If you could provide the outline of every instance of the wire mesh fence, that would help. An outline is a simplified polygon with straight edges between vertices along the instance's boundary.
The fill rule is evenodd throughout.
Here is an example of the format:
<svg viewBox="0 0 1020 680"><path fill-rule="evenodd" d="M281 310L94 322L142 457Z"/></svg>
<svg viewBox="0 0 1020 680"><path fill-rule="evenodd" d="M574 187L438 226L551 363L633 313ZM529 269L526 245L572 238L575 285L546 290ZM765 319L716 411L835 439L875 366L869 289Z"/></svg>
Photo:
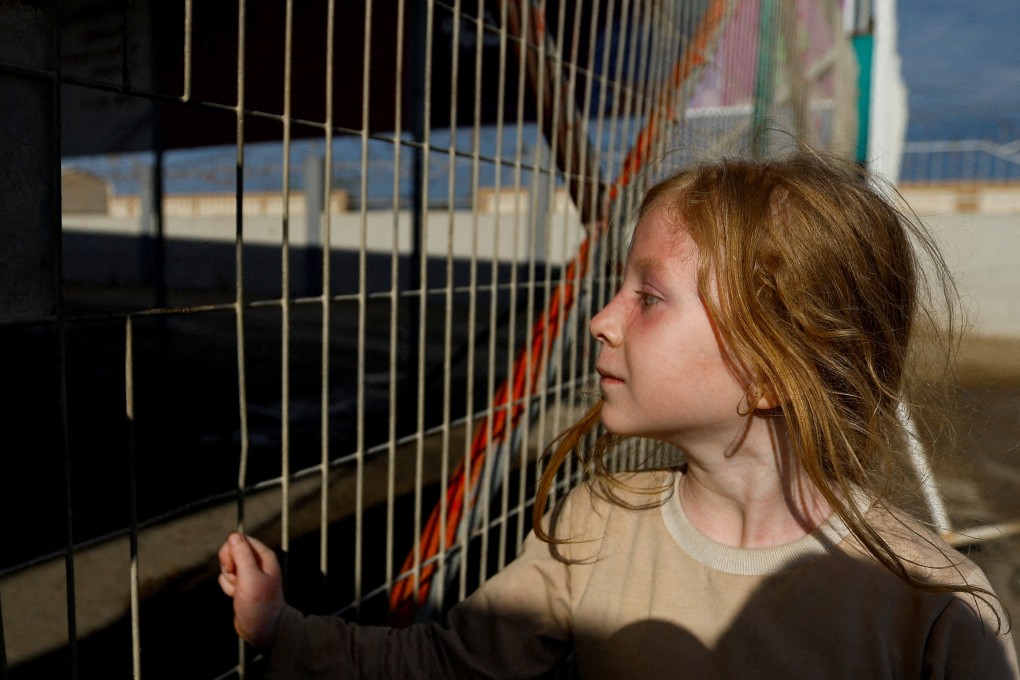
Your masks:
<svg viewBox="0 0 1020 680"><path fill-rule="evenodd" d="M253 658L230 631L229 603L216 593L214 550L229 530L242 527L280 550L289 598L300 607L379 623L437 616L511 559L527 530L541 449L590 402L591 348L585 322L612 294L636 201L650 181L680 166L725 154L777 152L799 140L838 151L855 148L854 64L843 33L841 3L800 0L639 0L459 2L379 0L356 3L275 1L127 3L82 0L34 8L8 4L1 10L14 47L0 47L0 89L26 96L43 114L35 125L13 118L39 168L42 189L27 198L31 219L45 228L18 236L41 252L37 277L17 281L0 319L4 363L3 554L0 558L0 677L244 677ZM640 465L651 451L621 450L620 466ZM559 492L579 473L567 467Z"/></svg>

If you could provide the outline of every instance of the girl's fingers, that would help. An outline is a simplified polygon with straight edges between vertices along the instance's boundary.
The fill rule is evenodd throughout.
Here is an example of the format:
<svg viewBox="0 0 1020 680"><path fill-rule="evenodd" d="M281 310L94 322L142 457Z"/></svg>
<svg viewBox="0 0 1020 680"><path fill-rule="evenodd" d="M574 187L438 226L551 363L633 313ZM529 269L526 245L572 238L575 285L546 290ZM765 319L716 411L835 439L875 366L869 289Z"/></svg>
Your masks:
<svg viewBox="0 0 1020 680"><path fill-rule="evenodd" d="M261 566L250 541L254 541L254 539L249 539L241 534L236 532L230 534L225 545L230 554L235 569L226 569L227 573L236 571L239 574L243 575L261 571Z"/></svg>
<svg viewBox="0 0 1020 680"><path fill-rule="evenodd" d="M233 598L236 590L236 575L229 575L226 573L221 573L218 578L218 582L223 592L229 597Z"/></svg>
<svg viewBox="0 0 1020 680"><path fill-rule="evenodd" d="M274 551L260 541L252 537L246 537L249 545L253 552L262 571L268 575L275 576L278 571L278 563Z"/></svg>
<svg viewBox="0 0 1020 680"><path fill-rule="evenodd" d="M218 552L218 559L221 566L221 570L225 573L234 573L236 569L232 548L229 539L222 544Z"/></svg>

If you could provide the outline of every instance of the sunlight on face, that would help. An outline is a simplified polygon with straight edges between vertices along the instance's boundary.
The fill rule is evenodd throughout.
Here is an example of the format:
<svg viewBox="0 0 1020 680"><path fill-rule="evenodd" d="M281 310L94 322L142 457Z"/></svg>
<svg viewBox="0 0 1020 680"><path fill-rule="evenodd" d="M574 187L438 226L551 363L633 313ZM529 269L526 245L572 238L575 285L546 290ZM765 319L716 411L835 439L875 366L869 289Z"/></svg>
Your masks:
<svg viewBox="0 0 1020 680"><path fill-rule="evenodd" d="M656 438L686 448L715 444L728 444L744 424L739 411L745 392L723 350L715 328L700 297L697 280L698 250L688 233L669 219L669 214L661 208L652 210L640 221L635 231L620 292L590 322L590 332L601 345L597 365L604 404L602 411L603 424L613 434Z"/></svg>

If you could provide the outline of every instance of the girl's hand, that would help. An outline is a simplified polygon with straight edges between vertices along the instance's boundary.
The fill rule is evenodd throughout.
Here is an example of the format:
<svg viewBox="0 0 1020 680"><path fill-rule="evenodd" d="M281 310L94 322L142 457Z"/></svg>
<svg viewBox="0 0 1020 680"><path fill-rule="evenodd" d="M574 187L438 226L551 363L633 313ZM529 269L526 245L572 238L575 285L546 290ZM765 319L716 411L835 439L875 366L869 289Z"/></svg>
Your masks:
<svg viewBox="0 0 1020 680"><path fill-rule="evenodd" d="M260 541L235 532L230 534L219 550L219 560L221 567L219 583L224 593L233 599L235 629L239 636L257 648L267 646L273 641L278 620L284 608L281 568L274 552Z"/></svg>

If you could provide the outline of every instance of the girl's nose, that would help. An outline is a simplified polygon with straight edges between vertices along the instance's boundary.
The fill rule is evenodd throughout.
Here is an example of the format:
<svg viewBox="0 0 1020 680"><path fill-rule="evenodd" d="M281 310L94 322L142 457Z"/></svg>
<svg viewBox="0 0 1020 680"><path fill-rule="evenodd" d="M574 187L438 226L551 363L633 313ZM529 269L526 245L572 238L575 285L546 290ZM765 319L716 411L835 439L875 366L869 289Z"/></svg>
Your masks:
<svg viewBox="0 0 1020 680"><path fill-rule="evenodd" d="M618 345L622 337L619 325L614 317L613 310L614 306L611 300L607 305L592 318L589 324L589 331L593 338L599 342L614 346Z"/></svg>

